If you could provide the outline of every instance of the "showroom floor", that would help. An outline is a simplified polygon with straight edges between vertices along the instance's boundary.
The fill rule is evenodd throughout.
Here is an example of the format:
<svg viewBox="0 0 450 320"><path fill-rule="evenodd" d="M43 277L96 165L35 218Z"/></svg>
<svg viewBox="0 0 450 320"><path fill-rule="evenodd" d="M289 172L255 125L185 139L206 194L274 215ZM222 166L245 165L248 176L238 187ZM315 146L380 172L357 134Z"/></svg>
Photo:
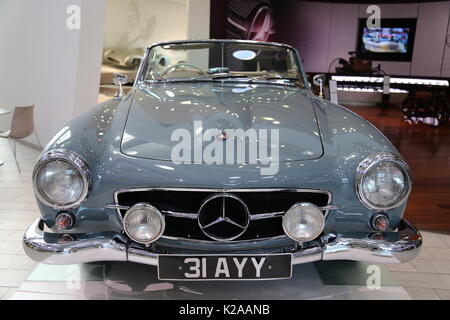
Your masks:
<svg viewBox="0 0 450 320"><path fill-rule="evenodd" d="M368 264L343 261L304 264L295 267L293 279L289 280L262 282L230 282L226 283L190 282L171 282L159 281L155 276L154 267L128 263L104 263L69 266L57 266L37 265L25 256L21 244L21 239L26 228L39 214L32 192L31 181L31 171L38 152L22 144L18 144L18 155L22 173L19 174L7 141L0 139L0 159L6 163L0 170L0 299L103 299L107 298L162 299L180 298L193 299L314 299L410 299L450 299L450 235L423 231L424 247L419 257L412 262L400 265L390 265L380 266L381 274L381 289L370 289L366 285Z"/></svg>

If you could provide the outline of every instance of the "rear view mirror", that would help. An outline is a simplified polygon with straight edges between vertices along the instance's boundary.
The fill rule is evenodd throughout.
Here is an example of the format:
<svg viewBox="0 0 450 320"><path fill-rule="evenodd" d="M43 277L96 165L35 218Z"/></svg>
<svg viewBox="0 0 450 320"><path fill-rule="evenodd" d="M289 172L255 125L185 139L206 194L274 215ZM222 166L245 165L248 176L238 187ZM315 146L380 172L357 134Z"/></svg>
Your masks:
<svg viewBox="0 0 450 320"><path fill-rule="evenodd" d="M122 73L113 73L112 77L113 79L114 84L119 86L119 93L118 91L115 95L115 97L119 97L123 96L123 92L122 85L128 83L128 76Z"/></svg>
<svg viewBox="0 0 450 320"><path fill-rule="evenodd" d="M326 80L326 75L324 74L318 74L313 77L313 84L317 86L319 86L319 97L323 98L323 86Z"/></svg>

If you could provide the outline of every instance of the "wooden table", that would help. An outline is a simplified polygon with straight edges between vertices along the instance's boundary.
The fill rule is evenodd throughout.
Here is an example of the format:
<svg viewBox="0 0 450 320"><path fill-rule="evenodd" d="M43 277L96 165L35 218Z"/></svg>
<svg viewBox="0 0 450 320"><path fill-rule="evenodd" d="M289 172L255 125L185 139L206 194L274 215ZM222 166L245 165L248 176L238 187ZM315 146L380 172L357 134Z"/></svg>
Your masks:
<svg viewBox="0 0 450 320"><path fill-rule="evenodd" d="M12 112L12 110L6 109L4 109L0 108L0 115L4 115L8 114ZM0 166L2 166L4 164L0 159Z"/></svg>

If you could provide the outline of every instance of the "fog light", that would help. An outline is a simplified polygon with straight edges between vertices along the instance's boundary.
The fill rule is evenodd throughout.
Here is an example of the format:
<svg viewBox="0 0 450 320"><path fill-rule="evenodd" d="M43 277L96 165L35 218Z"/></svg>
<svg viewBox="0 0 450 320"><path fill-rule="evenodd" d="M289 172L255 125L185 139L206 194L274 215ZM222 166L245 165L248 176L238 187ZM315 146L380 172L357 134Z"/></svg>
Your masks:
<svg viewBox="0 0 450 320"><path fill-rule="evenodd" d="M390 223L388 216L383 214L375 214L371 219L371 225L374 230L381 231L386 231L389 227L389 221Z"/></svg>
<svg viewBox="0 0 450 320"><path fill-rule="evenodd" d="M309 203L297 203L288 210L284 215L282 225L285 233L292 239L299 242L305 242L310 241L318 237L324 229L324 216L322 211L314 205Z"/></svg>
<svg viewBox="0 0 450 320"><path fill-rule="evenodd" d="M73 225L75 221L75 219L73 215L69 213L64 212L57 215L55 221L55 225L58 230L66 230L72 228Z"/></svg>
<svg viewBox="0 0 450 320"><path fill-rule="evenodd" d="M127 235L133 240L139 243L148 244L155 241L163 234L165 227L165 223L163 215L161 214L159 210L147 203L139 203L130 208L126 213L124 217L124 229Z"/></svg>

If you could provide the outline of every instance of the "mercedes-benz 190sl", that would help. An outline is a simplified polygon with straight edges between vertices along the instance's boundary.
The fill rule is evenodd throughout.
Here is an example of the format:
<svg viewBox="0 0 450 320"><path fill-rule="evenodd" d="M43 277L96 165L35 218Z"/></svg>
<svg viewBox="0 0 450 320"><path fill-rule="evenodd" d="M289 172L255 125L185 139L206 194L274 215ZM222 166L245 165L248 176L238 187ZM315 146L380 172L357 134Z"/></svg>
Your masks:
<svg viewBox="0 0 450 320"><path fill-rule="evenodd" d="M322 260L352 260L379 263L400 263L416 258L422 243L421 235L403 216L412 185L410 169L397 150L384 135L368 122L345 108L313 94L297 51L289 45L263 42L228 40L160 42L147 48L132 89L92 108L77 117L61 129L43 150L34 168L33 177L34 190L42 216L33 223L25 233L23 242L26 253L36 261L49 264L74 264L101 261L127 261L157 266L159 279L175 280L233 280L278 279L291 277L293 265ZM127 82L124 75L115 75L118 85Z"/></svg>

